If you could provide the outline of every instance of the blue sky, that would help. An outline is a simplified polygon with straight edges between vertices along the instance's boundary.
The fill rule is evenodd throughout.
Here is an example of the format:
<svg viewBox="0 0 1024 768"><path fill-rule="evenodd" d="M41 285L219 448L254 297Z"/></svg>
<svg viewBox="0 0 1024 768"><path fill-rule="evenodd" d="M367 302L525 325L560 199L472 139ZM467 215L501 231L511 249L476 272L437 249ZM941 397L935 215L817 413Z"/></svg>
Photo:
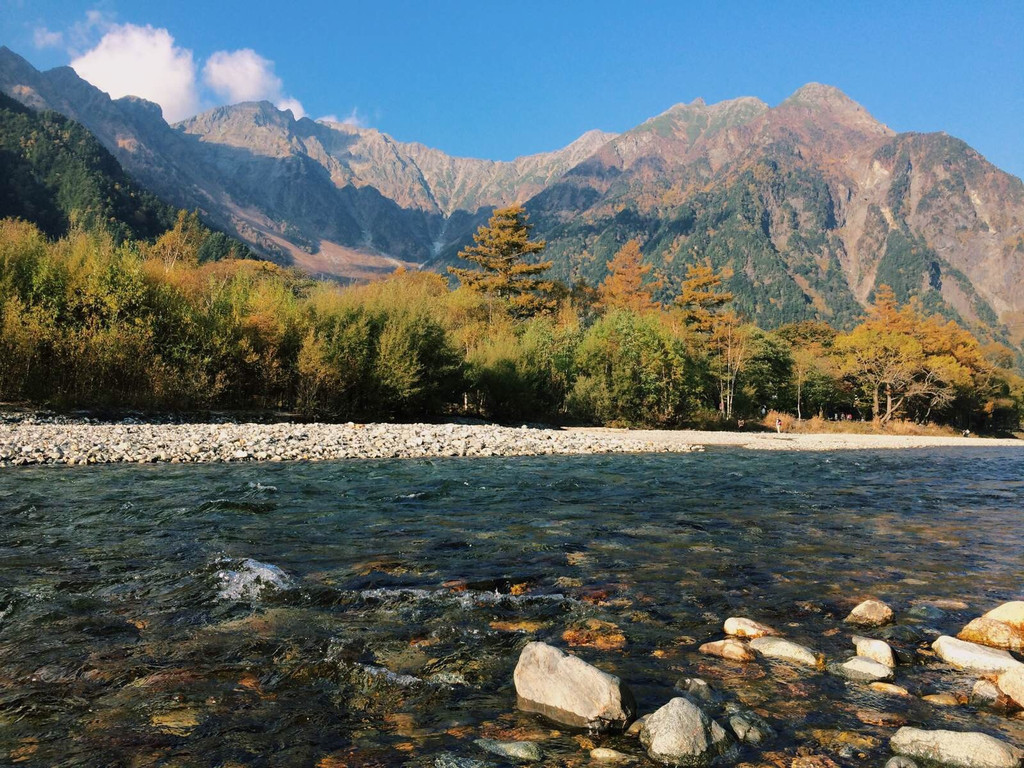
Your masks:
<svg viewBox="0 0 1024 768"><path fill-rule="evenodd" d="M710 102L750 94L775 105L807 81L835 84L895 130L944 131L964 139L1005 170L1024 177L1024 2L1009 2L765 2L757 3L613 2L291 2L71 0L0 0L0 40L41 69L72 62L109 83L107 89L164 87L165 111L188 112L256 93L315 118L328 115L372 126L405 141L418 141L458 155L504 159L563 146L590 128L622 131L678 103L702 97ZM124 57L149 45L157 46L139 65L125 66Z"/></svg>

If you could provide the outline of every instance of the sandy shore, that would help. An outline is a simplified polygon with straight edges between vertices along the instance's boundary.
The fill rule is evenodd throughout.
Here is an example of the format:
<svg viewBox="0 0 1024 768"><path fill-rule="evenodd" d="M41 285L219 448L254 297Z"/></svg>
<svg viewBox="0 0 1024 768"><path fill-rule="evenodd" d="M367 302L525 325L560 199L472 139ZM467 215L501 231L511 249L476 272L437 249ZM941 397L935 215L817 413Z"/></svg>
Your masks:
<svg viewBox="0 0 1024 768"><path fill-rule="evenodd" d="M636 430L601 428L575 428L572 430L591 435L604 435L610 437L627 437L647 443L656 444L669 451L675 445L729 446L760 450L832 451L840 450L915 449L946 447L973 449L1000 447L1024 448L1024 440L969 437L908 436L877 434L841 434L773 433L767 432L755 433L684 430Z"/></svg>

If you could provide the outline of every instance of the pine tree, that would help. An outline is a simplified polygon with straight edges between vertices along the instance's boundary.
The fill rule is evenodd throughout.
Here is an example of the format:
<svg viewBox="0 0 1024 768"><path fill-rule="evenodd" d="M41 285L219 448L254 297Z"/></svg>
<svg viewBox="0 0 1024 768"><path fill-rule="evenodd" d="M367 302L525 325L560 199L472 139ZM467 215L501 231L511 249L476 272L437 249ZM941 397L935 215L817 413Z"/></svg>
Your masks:
<svg viewBox="0 0 1024 768"><path fill-rule="evenodd" d="M644 280L647 274L652 271L652 266L643 264L639 242L634 238L621 247L608 265L608 275L599 287L597 307L602 311L624 309L640 313L656 309L660 305L653 300L650 286L645 285Z"/></svg>
<svg viewBox="0 0 1024 768"><path fill-rule="evenodd" d="M683 308L688 325L702 333L710 333L714 325L714 316L718 308L732 300L734 294L721 289L722 283L733 276L732 268L724 267L716 273L708 260L704 262L688 266L686 276L682 284L680 293L675 302Z"/></svg>
<svg viewBox="0 0 1024 768"><path fill-rule="evenodd" d="M546 246L545 241L531 241L529 237L531 225L527 224L527 216L522 205L515 204L495 211L486 226L481 226L474 235L475 244L459 252L458 257L478 265L480 269L449 267L449 272L457 277L464 287L508 302L514 314L527 316L554 309L558 290L557 282L536 277L551 267L552 261L532 262L528 258L541 252Z"/></svg>

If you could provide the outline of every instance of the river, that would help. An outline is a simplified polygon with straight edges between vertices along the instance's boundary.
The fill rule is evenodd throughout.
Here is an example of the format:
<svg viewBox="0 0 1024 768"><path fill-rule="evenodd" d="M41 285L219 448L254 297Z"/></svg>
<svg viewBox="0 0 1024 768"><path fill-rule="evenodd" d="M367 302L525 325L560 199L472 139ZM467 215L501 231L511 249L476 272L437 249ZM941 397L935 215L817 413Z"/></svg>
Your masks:
<svg viewBox="0 0 1024 768"><path fill-rule="evenodd" d="M26 467L0 470L0 764L99 766L247 766L434 765L438 757L501 762L472 743L479 737L540 740L550 765L587 765L594 744L643 755L635 738L577 733L516 711L512 673L520 647L533 638L566 647L631 684L643 714L671 699L680 678L703 677L722 703L735 702L765 715L779 735L766 747L745 747L740 759L756 763L771 755L821 754L841 765L882 764L895 718L918 726L981 730L1024 745L1024 721L968 705L946 708L884 695L824 672L762 661L743 665L697 654L698 644L720 638L728 615L750 616L839 661L852 655L851 631L841 620L860 597L875 596L894 606L899 622L877 632L923 663L899 670L896 681L914 693L969 692L973 678L946 670L917 651L1003 601L1024 597L1024 452L1010 450L781 453L710 448L707 453L180 466Z"/></svg>

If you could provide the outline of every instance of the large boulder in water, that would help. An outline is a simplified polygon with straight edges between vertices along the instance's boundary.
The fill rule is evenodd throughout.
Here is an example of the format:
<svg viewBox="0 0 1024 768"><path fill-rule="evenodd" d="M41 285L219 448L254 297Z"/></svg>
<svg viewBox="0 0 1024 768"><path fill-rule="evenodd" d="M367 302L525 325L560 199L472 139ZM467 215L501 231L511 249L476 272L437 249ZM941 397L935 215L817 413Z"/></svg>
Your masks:
<svg viewBox="0 0 1024 768"><path fill-rule="evenodd" d="M645 719L640 735L640 740L651 758L667 765L700 767L709 765L717 758L726 754L732 746L727 733L718 723L708 718L702 710L686 698L676 697Z"/></svg>
<svg viewBox="0 0 1024 768"><path fill-rule="evenodd" d="M960 640L947 636L940 636L932 645L938 656L954 667L979 675L998 675L1010 670L1024 666L1006 651Z"/></svg>
<svg viewBox="0 0 1024 768"><path fill-rule="evenodd" d="M604 672L576 657L565 653L559 649L541 642L531 642L524 647L514 672L514 681L520 709L541 714L561 724L577 727L585 727L600 731L624 729L632 721L636 711L635 700L629 688L617 677Z"/></svg>
<svg viewBox="0 0 1024 768"><path fill-rule="evenodd" d="M892 738L890 744L892 750L898 754L960 768L1019 768L1024 752L1000 740L982 733L941 730L926 730L903 726Z"/></svg>

